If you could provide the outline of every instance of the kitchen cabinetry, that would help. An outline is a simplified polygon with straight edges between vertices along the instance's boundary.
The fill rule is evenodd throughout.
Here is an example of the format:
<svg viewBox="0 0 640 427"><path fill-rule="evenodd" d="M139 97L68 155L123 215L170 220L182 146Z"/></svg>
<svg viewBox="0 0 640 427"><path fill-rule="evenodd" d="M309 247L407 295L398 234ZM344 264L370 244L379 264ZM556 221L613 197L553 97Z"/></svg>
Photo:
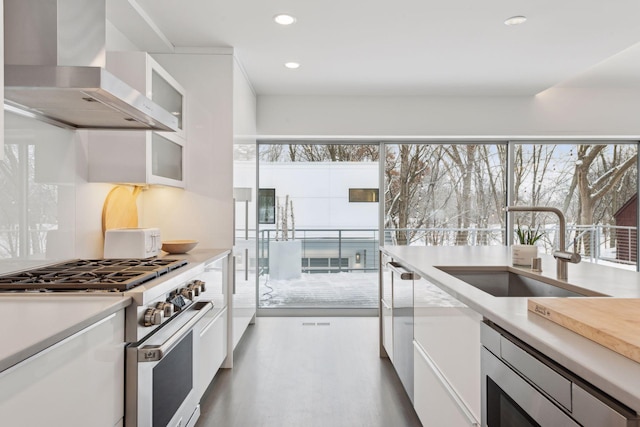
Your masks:
<svg viewBox="0 0 640 427"><path fill-rule="evenodd" d="M198 370L196 376L196 382L195 387L199 400L208 387L227 355L227 307L221 310L215 309L209 312L200 322L199 331Z"/></svg>
<svg viewBox="0 0 640 427"><path fill-rule="evenodd" d="M235 275L232 286L233 310L233 349L235 349L248 326L255 320L256 308L256 291L255 272L247 275L242 271L234 269Z"/></svg>
<svg viewBox="0 0 640 427"><path fill-rule="evenodd" d="M419 346L414 343L415 374L416 378L414 393L414 407L417 415L424 426L479 426L475 419L463 410L464 406L454 399L455 394L450 389L437 368Z"/></svg>
<svg viewBox="0 0 640 427"><path fill-rule="evenodd" d="M381 265L380 272L380 282L381 286L380 291L381 298L380 303L380 331L381 335L380 339L381 345L380 353L381 357L387 356L393 363L393 305L391 276L391 272L386 263L392 260L382 252L380 254Z"/></svg>
<svg viewBox="0 0 640 427"><path fill-rule="evenodd" d="M414 381L416 385L414 405L423 425L474 425L480 418L481 397L480 382L480 324L483 319L480 315L433 284L427 276L414 281Z"/></svg>
<svg viewBox="0 0 640 427"><path fill-rule="evenodd" d="M414 324L413 282L420 278L413 271L397 262L393 261L386 264L391 271L392 303L393 365L411 401L414 400L414 371L413 348Z"/></svg>
<svg viewBox="0 0 640 427"><path fill-rule="evenodd" d="M106 67L109 71L168 111L178 119L178 130L176 134L185 139L185 118L186 92L182 85L176 80L146 52L124 51L106 52Z"/></svg>
<svg viewBox="0 0 640 427"><path fill-rule="evenodd" d="M107 69L174 115L178 118L178 132L126 131L93 131L88 134L89 154L89 182L100 182L144 184L156 184L180 187L184 187L184 177L186 137L185 129L186 117L185 107L186 90L174 79L152 58L144 52L108 52L107 57Z"/></svg>
<svg viewBox="0 0 640 427"><path fill-rule="evenodd" d="M124 413L124 310L121 310L0 373L0 419L3 426L36 426L41 425L77 427L96 426L111 427L122 424Z"/></svg>
<svg viewBox="0 0 640 427"><path fill-rule="evenodd" d="M235 213L234 228L235 232L233 254L234 265L233 290L232 294L233 302L233 349L236 347L249 324L253 322L256 312L256 277L255 273L256 263L256 233L254 216L250 216L249 206L254 200L255 187L234 187Z"/></svg>
<svg viewBox="0 0 640 427"><path fill-rule="evenodd" d="M184 141L178 137L169 133L162 133L146 131L132 132L98 131L91 131L87 137L89 144L89 182L127 183L138 184L158 184L184 188Z"/></svg>
<svg viewBox="0 0 640 427"><path fill-rule="evenodd" d="M197 352L197 367L195 387L199 400L210 384L218 370L222 365L228 354L228 335L229 315L227 295L228 265L229 256L225 256L205 265L205 270L201 277L206 287L205 299L213 301L214 308L201 319L197 326L196 332L199 336Z"/></svg>

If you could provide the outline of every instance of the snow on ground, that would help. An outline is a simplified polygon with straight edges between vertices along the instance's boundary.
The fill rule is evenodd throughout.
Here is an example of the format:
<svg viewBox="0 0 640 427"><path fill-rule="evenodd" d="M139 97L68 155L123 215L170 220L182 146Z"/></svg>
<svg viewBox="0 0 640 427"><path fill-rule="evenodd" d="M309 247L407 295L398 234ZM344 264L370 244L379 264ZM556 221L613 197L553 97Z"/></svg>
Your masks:
<svg viewBox="0 0 640 427"><path fill-rule="evenodd" d="M378 273L343 273L309 274L302 274L299 279L285 280L269 280L267 275L260 277L259 284L260 295L259 300L259 306L269 308L277 307L298 308L322 308L326 307L339 308L378 308Z"/></svg>

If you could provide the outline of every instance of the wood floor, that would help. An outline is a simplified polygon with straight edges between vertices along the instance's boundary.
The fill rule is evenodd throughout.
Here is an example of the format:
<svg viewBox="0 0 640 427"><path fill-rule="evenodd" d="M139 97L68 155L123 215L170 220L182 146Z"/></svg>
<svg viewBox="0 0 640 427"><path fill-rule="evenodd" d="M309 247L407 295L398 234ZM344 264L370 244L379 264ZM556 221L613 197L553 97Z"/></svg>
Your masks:
<svg viewBox="0 0 640 427"><path fill-rule="evenodd" d="M220 370L201 402L201 416L196 427L389 427L422 426L388 359L378 357L378 319L373 317L349 318L297 318L260 317L247 331L234 353L234 368Z"/></svg>

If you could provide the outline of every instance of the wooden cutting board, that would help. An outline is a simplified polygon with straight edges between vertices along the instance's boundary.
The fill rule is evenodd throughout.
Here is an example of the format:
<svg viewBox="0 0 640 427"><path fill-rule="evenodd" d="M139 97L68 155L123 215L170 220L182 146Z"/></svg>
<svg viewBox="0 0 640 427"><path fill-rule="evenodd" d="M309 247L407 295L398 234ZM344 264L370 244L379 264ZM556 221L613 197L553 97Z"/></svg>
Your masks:
<svg viewBox="0 0 640 427"><path fill-rule="evenodd" d="M640 299L604 298L529 298L528 303L528 309L533 312L600 344L639 363L640 363Z"/></svg>
<svg viewBox="0 0 640 427"><path fill-rule="evenodd" d="M102 227L103 235L106 230L118 228L134 228L138 227L138 213L136 201L138 195L143 187L135 186L132 191L128 186L116 185L108 194L103 205L102 218Z"/></svg>

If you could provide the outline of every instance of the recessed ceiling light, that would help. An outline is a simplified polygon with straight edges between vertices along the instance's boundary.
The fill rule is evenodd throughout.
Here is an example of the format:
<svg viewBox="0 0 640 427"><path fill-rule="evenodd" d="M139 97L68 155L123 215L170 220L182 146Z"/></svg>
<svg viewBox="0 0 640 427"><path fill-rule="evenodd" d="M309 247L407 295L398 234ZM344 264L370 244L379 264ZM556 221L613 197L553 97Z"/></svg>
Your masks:
<svg viewBox="0 0 640 427"><path fill-rule="evenodd" d="M504 24L509 26L522 24L528 20L525 16L514 16L509 18L504 21Z"/></svg>
<svg viewBox="0 0 640 427"><path fill-rule="evenodd" d="M285 67L291 69L296 69L300 67L300 64L296 62L288 62L284 64Z"/></svg>
<svg viewBox="0 0 640 427"><path fill-rule="evenodd" d="M277 14L279 15L275 15L273 19L277 23L281 25L290 25L296 22L296 18L290 15L286 14Z"/></svg>

